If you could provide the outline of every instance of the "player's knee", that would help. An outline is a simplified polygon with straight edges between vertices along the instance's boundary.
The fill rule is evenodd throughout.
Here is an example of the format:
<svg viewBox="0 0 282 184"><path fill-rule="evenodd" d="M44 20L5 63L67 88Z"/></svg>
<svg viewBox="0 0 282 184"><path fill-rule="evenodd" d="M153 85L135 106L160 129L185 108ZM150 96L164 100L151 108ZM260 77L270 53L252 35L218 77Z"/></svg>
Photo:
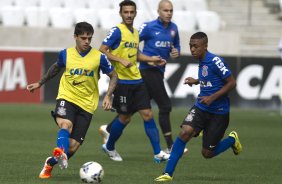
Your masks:
<svg viewBox="0 0 282 184"><path fill-rule="evenodd" d="M119 119L122 124L127 125L131 120L131 116L119 116Z"/></svg>
<svg viewBox="0 0 282 184"><path fill-rule="evenodd" d="M153 117L153 113L151 109L146 109L148 110L142 110L142 111L141 115L144 121L148 121L152 119Z"/></svg>
<svg viewBox="0 0 282 184"><path fill-rule="evenodd" d="M72 122L70 120L59 118L56 119L58 126L62 129L67 129L70 133L72 130L73 125Z"/></svg>
<svg viewBox="0 0 282 184"><path fill-rule="evenodd" d="M206 149L202 149L202 154L204 158L208 159L213 157L214 156L213 151L208 150Z"/></svg>
<svg viewBox="0 0 282 184"><path fill-rule="evenodd" d="M183 140L187 142L188 141L193 137L193 128L191 126L183 125L179 134L179 137Z"/></svg>

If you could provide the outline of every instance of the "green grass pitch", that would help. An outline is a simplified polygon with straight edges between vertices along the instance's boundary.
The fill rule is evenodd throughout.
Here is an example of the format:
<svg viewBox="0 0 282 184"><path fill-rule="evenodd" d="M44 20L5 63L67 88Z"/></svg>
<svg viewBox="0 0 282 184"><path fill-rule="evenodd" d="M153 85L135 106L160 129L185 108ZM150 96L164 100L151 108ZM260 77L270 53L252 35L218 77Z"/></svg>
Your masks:
<svg viewBox="0 0 282 184"><path fill-rule="evenodd" d="M105 175L103 181L104 184L144 184L157 183L152 180L161 174L165 167L165 163L157 164L153 162L153 156L151 147L149 142L145 135L143 124L138 114L133 117L131 122L125 130L123 135L116 145L117 149L123 158L124 162L112 162L101 150L101 146L102 140L98 132L98 127L103 124L111 120L116 114L109 112L105 112L100 109L95 113L85 141L83 145L74 156L69 161L69 168L65 170L61 170L57 167L54 168L52 178L45 180L38 179L38 175L42 167L45 160L51 153L56 144L56 136L58 129L50 115L50 111L54 108L54 105L34 105L2 104L0 107L0 147L1 151L0 156L0 184L39 184L43 183L64 184L74 184L81 183L79 177L79 170L82 164L89 161L97 161L104 167ZM233 130L237 131L243 146L243 153L236 157L230 149L219 156L209 160L205 159L201 156L201 138L196 138L189 142L189 154L182 157L175 171L173 183L180 184L256 184L276 184L281 183L282 175L282 118L277 111L249 110L232 109L230 125L226 134ZM188 108L174 108L171 116L174 138L176 137L179 131L179 126L186 114ZM161 136L162 147L165 148L164 140Z"/></svg>

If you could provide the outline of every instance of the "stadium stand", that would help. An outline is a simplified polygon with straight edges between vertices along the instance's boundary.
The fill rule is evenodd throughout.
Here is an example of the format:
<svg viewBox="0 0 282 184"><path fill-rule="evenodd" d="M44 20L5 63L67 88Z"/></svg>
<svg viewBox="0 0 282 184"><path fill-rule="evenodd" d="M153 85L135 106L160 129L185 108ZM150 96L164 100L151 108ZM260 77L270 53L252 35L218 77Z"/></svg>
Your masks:
<svg viewBox="0 0 282 184"><path fill-rule="evenodd" d="M197 12L196 13L196 18L199 30L205 32L215 32L219 31L221 25L220 21L220 17L219 16L216 12L212 11L199 11Z"/></svg>
<svg viewBox="0 0 282 184"><path fill-rule="evenodd" d="M20 27L24 26L24 20L25 22L24 15L24 9L20 7L12 6L5 6L1 8L1 12L2 22L3 26L14 27Z"/></svg>
<svg viewBox="0 0 282 184"><path fill-rule="evenodd" d="M139 0L137 4L137 7L139 4L140 8L146 8L144 9L149 8L150 8L151 11L155 11L157 10L159 1L143 0L145 1Z"/></svg>
<svg viewBox="0 0 282 184"><path fill-rule="evenodd" d="M194 12L203 11L207 11L208 9L207 1L205 0L186 0L183 5L184 5L185 10L193 11Z"/></svg>
<svg viewBox="0 0 282 184"><path fill-rule="evenodd" d="M271 13L278 13L280 12L280 8L279 1L282 1L280 0L264 0L264 5L268 7L269 8Z"/></svg>
<svg viewBox="0 0 282 184"><path fill-rule="evenodd" d="M55 28L59 28L68 29L72 28L74 24L74 19L72 11L70 8L68 8L54 7L49 10L51 26Z"/></svg>
<svg viewBox="0 0 282 184"><path fill-rule="evenodd" d="M33 7L27 7L25 10L26 25L29 27L40 27L45 28L49 26L49 12L46 8L42 7L37 7L31 6Z"/></svg>
<svg viewBox="0 0 282 184"><path fill-rule="evenodd" d="M95 9L87 8L79 8L74 10L74 15L75 23L83 21L89 22L94 27L98 27L99 23L100 25L98 17L97 12Z"/></svg>
<svg viewBox="0 0 282 184"><path fill-rule="evenodd" d="M225 25L224 30L226 32L230 32L239 34L240 38L240 55L245 56L262 56L266 57L271 56L279 56L277 49L277 44L282 34L282 23L278 20L277 15L265 2L269 0L239 0L235 1L231 0L210 0L208 4L210 10L215 11L219 14L221 18L224 18Z"/></svg>
<svg viewBox="0 0 282 184"><path fill-rule="evenodd" d="M13 4L13 0L1 0L0 3L0 7L7 6L12 6Z"/></svg>
<svg viewBox="0 0 282 184"><path fill-rule="evenodd" d="M173 5L174 11L182 10L185 10L185 4L184 6L185 0L173 0L174 6Z"/></svg>
<svg viewBox="0 0 282 184"><path fill-rule="evenodd" d="M217 40L218 45L232 44L228 48L223 46L218 48L219 53L229 54L274 56L278 56L277 49L277 44L282 34L282 26L280 18L282 18L281 9L282 0L215 0L171 0L174 4L174 15L173 20L178 26L181 37L188 38L195 31L199 30L211 32L209 38ZM21 33L26 32L32 31L33 27L49 27L45 30L41 28L42 40L42 47L44 47L44 43L49 43L49 41L43 41L49 36L45 33L53 30L61 35L68 33L73 27L74 23L85 20L93 24L96 33L102 37L106 35L110 28L114 26L122 20L118 14L120 1L112 0L80 0L78 4L76 0L1 0L0 3L0 35L8 33L11 26L15 27L19 30L15 30L19 35L30 35ZM138 7L136 20L134 25L137 28L144 22L157 18L157 8L159 0L134 0ZM19 40L7 41L0 42L0 47L12 43L16 46L28 45L31 39L25 36L21 36ZM189 49L183 40L183 53L186 55ZM44 16L45 9L50 10ZM58 42L58 48L62 44ZM277 7L279 11L274 10ZM96 42L100 43L100 39Z"/></svg>
<svg viewBox="0 0 282 184"><path fill-rule="evenodd" d="M62 7L62 0L38 0L38 5L45 8L50 9L48 8L58 7Z"/></svg>
<svg viewBox="0 0 282 184"><path fill-rule="evenodd" d="M173 22L177 24L179 31L181 31L192 32L196 30L197 21L194 12L188 11L179 10L175 10L174 13L173 18Z"/></svg>
<svg viewBox="0 0 282 184"><path fill-rule="evenodd" d="M279 6L280 4L279 8L280 6L279 19L282 20L282 0L279 0Z"/></svg>
<svg viewBox="0 0 282 184"><path fill-rule="evenodd" d="M85 0L78 0L80 1L74 0L65 0L62 2L62 6L66 8L69 8L74 10L80 8L86 8L87 4L87 1Z"/></svg>
<svg viewBox="0 0 282 184"><path fill-rule="evenodd" d="M105 9L109 9L113 8L113 2L108 0L86 0L86 5L88 8L97 9L95 10Z"/></svg>
<svg viewBox="0 0 282 184"><path fill-rule="evenodd" d="M146 12L143 10L138 10L137 13L137 15L134 21L134 27L138 28L145 22L149 21L148 17L146 16Z"/></svg>
<svg viewBox="0 0 282 184"><path fill-rule="evenodd" d="M114 11L111 9L100 9L98 12L98 17L100 21L101 28L107 31L118 24L119 23L121 22L121 19L118 13L118 11Z"/></svg>
<svg viewBox="0 0 282 184"><path fill-rule="evenodd" d="M13 2L15 6L23 7L23 8L31 6L37 6L38 4L38 0L14 0Z"/></svg>

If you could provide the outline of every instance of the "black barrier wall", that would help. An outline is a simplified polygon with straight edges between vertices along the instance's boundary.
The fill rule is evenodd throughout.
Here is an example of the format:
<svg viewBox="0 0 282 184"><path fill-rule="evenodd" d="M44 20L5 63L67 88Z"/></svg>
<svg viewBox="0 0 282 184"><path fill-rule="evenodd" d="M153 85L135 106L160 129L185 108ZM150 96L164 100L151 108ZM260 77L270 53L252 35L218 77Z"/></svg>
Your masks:
<svg viewBox="0 0 282 184"><path fill-rule="evenodd" d="M56 98L58 90L60 79L63 72L62 70L62 72L49 81L44 85L44 102L53 103L57 102L56 101ZM44 72L45 74L52 64L53 64L57 61L58 53L50 52L45 52L44 55Z"/></svg>
<svg viewBox="0 0 282 184"><path fill-rule="evenodd" d="M282 61L278 58L262 58L240 57L223 57L228 66L231 70L237 82L237 88L230 93L231 104L233 107L256 108L278 109L280 104L279 95L281 94L282 86ZM166 74L169 73L166 77L166 86L172 101L173 106L186 106L190 107L192 106L197 95L197 89L192 89L187 85L183 85L183 78L190 76L197 77L197 61L190 56L181 56L180 58L168 61ZM59 81L61 75L58 75L52 80L46 83L44 90L44 102L55 102L55 100L57 93ZM44 73L56 61L57 53L46 52L44 55L45 60L44 65ZM103 92L100 93L102 96Z"/></svg>
<svg viewBox="0 0 282 184"><path fill-rule="evenodd" d="M279 94L281 96L282 88L282 61L278 58L260 58L238 57L223 57L228 66L231 70L237 82L237 87L229 94L231 101L231 105L235 107L257 108L261 108L278 109L280 104ZM174 73L168 80L168 83L172 91L173 95L172 100L174 105L179 106L190 106L193 104L195 97L194 95L186 95L183 99L183 95L179 95L176 91L181 82L183 84L183 80L181 81L182 76L189 65L198 63L191 57L183 56L177 60L171 61L175 63L179 63L181 67L177 70ZM189 73L185 76L188 77Z"/></svg>

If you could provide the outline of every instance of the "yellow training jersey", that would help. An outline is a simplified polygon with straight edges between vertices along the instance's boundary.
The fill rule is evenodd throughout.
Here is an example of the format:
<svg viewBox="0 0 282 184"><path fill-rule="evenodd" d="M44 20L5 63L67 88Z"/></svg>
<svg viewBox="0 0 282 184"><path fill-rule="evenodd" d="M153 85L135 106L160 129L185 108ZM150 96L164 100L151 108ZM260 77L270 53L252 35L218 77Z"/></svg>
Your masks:
<svg viewBox="0 0 282 184"><path fill-rule="evenodd" d="M98 103L99 99L98 80L100 62L101 54L98 50L92 48L85 56L81 56L76 49L77 48L68 48L65 50L65 65L66 69L61 78L59 88L57 99L64 99L77 105L86 111L92 114L96 110Z"/></svg>
<svg viewBox="0 0 282 184"><path fill-rule="evenodd" d="M121 63L117 62L112 62L113 65L117 73L120 80L139 80L141 79L141 75L137 65L137 58L139 42L139 35L138 30L134 28L133 32L131 32L124 24L120 24L117 26L120 30L121 34L121 40L119 46L113 50L111 49L110 48L110 52L114 55L127 60L133 63L133 66L132 66L128 68L124 67Z"/></svg>

